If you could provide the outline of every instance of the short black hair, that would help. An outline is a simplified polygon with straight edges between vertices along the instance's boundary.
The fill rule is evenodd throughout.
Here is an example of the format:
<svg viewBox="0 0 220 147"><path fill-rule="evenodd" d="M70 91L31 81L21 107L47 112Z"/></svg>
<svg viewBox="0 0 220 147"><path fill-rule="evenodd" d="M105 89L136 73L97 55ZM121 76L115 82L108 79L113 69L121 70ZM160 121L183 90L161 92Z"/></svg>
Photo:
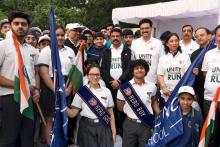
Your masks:
<svg viewBox="0 0 220 147"><path fill-rule="evenodd" d="M14 11L10 13L8 17L8 19L10 23L16 18L22 18L27 20L28 25L30 25L30 20L28 14L27 14L23 12L18 11Z"/></svg>
<svg viewBox="0 0 220 147"><path fill-rule="evenodd" d="M171 51L169 51L169 47L166 45L171 37L174 36L175 36L179 39L177 40L180 40L178 34L176 33L170 33L167 37L164 44L165 50L164 48L165 54L167 54ZM181 52L182 54L182 51L180 45L179 45L177 49L177 51Z"/></svg>
<svg viewBox="0 0 220 147"><path fill-rule="evenodd" d="M134 35L137 39L138 38L141 36L140 31L141 30L137 30L137 32L136 30Z"/></svg>
<svg viewBox="0 0 220 147"><path fill-rule="evenodd" d="M220 24L215 28L214 32L216 35L217 32L220 28Z"/></svg>
<svg viewBox="0 0 220 147"><path fill-rule="evenodd" d="M139 59L131 61L130 68L130 73L133 73L135 67L140 66L144 67L145 71L146 71L145 76L147 74L149 70L149 66L147 62L143 59Z"/></svg>
<svg viewBox="0 0 220 147"><path fill-rule="evenodd" d="M145 18L143 19L139 22L139 28L142 24L147 23L150 25L151 28L153 24L151 20L146 18Z"/></svg>
<svg viewBox="0 0 220 147"><path fill-rule="evenodd" d="M126 29L121 33L125 36L130 35L134 35L132 30L128 29Z"/></svg>
<svg viewBox="0 0 220 147"><path fill-rule="evenodd" d="M86 30L83 31L83 35L88 34L93 35L91 30L86 29Z"/></svg>
<svg viewBox="0 0 220 147"><path fill-rule="evenodd" d="M211 33L211 32L208 28L204 27L200 27L196 29L195 32L195 34L198 30L202 29L205 30L208 35L212 34Z"/></svg>
<svg viewBox="0 0 220 147"><path fill-rule="evenodd" d="M170 31L167 31L163 32L160 36L160 40L165 41L167 37L171 32Z"/></svg>
<svg viewBox="0 0 220 147"><path fill-rule="evenodd" d="M100 28L100 32L102 29L106 29L106 26L104 26Z"/></svg>
<svg viewBox="0 0 220 147"><path fill-rule="evenodd" d="M97 39L95 38L100 37L104 39L104 35L100 32L98 32L92 36L94 37L92 38Z"/></svg>
<svg viewBox="0 0 220 147"><path fill-rule="evenodd" d="M110 27L108 26L112 26L114 29L114 24L112 23L108 23L105 28Z"/></svg>
<svg viewBox="0 0 220 147"><path fill-rule="evenodd" d="M117 28L113 28L110 33L110 37L113 32L117 32L121 34L119 35L122 35L122 30Z"/></svg>
<svg viewBox="0 0 220 147"><path fill-rule="evenodd" d="M87 37L85 35L81 34L79 36L79 40L83 40L87 41Z"/></svg>
<svg viewBox="0 0 220 147"><path fill-rule="evenodd" d="M182 27L182 32L185 27L190 27L193 33L193 27L191 25L187 24Z"/></svg>

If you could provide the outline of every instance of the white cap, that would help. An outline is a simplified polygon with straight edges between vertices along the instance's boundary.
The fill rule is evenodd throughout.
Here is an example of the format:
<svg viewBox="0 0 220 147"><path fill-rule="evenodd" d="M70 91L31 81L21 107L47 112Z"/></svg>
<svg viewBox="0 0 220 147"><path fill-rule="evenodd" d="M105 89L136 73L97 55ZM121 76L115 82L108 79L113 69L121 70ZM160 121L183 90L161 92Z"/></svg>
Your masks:
<svg viewBox="0 0 220 147"><path fill-rule="evenodd" d="M195 94L194 89L192 87L188 86L183 86L179 88L178 94L184 93L188 93L194 96Z"/></svg>
<svg viewBox="0 0 220 147"><path fill-rule="evenodd" d="M39 38L38 43L39 43L44 40L46 40L50 41L50 37L48 35L44 35Z"/></svg>
<svg viewBox="0 0 220 147"><path fill-rule="evenodd" d="M78 23L71 23L66 25L66 29L70 30L79 28L83 28L85 26L83 26Z"/></svg>

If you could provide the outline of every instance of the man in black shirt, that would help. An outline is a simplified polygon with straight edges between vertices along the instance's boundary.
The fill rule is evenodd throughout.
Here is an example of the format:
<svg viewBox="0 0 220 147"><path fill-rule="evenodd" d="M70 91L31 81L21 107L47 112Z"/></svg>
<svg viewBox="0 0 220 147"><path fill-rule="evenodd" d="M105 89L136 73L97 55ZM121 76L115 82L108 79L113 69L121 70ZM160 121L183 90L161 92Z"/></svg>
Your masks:
<svg viewBox="0 0 220 147"><path fill-rule="evenodd" d="M202 111L202 115L203 113L203 109L204 93L204 86L205 78L201 70L201 65L197 67L196 66L193 70L193 73L196 75L195 80L193 86L193 87L195 91L196 96L198 100L199 105ZM195 50L192 54L190 60L191 58L191 64L201 52L207 45L209 42L211 38L211 33L207 28L201 27L195 31L195 37L196 41L199 45L199 49Z"/></svg>

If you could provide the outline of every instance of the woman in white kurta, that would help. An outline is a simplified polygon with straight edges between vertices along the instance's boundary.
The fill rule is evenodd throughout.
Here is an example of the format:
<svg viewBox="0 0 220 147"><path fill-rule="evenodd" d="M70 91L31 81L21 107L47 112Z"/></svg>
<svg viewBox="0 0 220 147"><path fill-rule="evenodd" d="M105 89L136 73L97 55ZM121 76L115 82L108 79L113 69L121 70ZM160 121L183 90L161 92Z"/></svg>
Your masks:
<svg viewBox="0 0 220 147"><path fill-rule="evenodd" d="M179 45L179 38L177 34L175 33L171 33L167 38L164 45L165 47L165 54L160 58L157 70L157 75L158 81L161 91L161 95L164 100L167 101L173 90L183 76L186 71L191 63L188 55L183 53Z"/></svg>

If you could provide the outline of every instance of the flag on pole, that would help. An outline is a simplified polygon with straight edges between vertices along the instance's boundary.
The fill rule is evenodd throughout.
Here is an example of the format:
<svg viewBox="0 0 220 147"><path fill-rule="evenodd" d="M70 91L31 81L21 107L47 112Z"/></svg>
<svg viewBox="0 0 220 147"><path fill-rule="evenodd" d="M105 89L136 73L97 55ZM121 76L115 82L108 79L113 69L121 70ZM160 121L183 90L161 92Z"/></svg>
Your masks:
<svg viewBox="0 0 220 147"><path fill-rule="evenodd" d="M204 124L202 130L200 138L199 147L208 147L208 144L212 134L213 134L214 131L215 117L216 110L218 106L218 100L220 96L220 87L218 87L216 91L215 95L211 104L210 107L209 111Z"/></svg>
<svg viewBox="0 0 220 147"><path fill-rule="evenodd" d="M15 68L14 87L14 100L18 103L20 103L20 113L26 117L32 120L34 120L34 116L32 100L31 98L29 86L30 82L27 71L26 70L22 57L21 51L20 50L18 41L16 36L14 35L12 35L13 42L15 47L17 56L15 57L17 60L17 62L15 64Z"/></svg>
<svg viewBox="0 0 220 147"><path fill-rule="evenodd" d="M202 63L205 53L210 50L213 46L215 41L214 42L214 38L201 52L196 58L192 64L191 64L186 72L182 78L174 89L171 95L166 103L164 107L161 111L158 117L156 118L152 137L150 138L145 146L146 147L160 147L164 146L171 141L177 137L183 134L183 130L182 117L181 110L178 101L178 91L181 86L192 86L194 82L195 78L195 76L193 73L193 68L196 67L200 67Z"/></svg>
<svg viewBox="0 0 220 147"><path fill-rule="evenodd" d="M53 69L54 83L55 106L55 111L54 122L52 132L52 137L50 146L53 147L66 147L67 145L67 127L68 119L66 110L67 108L66 104L65 85L63 76L61 70L61 65L58 48L56 36L55 31L55 25L56 27L55 19L54 10L55 9L51 8L50 15L50 27L51 47L51 56Z"/></svg>
<svg viewBox="0 0 220 147"><path fill-rule="evenodd" d="M85 44L85 42L82 42L80 46L76 57L75 62L72 66L70 71L68 75L67 85L71 84L73 87L73 93L77 93L75 92L80 89L83 84L83 63L84 61L83 56Z"/></svg>

